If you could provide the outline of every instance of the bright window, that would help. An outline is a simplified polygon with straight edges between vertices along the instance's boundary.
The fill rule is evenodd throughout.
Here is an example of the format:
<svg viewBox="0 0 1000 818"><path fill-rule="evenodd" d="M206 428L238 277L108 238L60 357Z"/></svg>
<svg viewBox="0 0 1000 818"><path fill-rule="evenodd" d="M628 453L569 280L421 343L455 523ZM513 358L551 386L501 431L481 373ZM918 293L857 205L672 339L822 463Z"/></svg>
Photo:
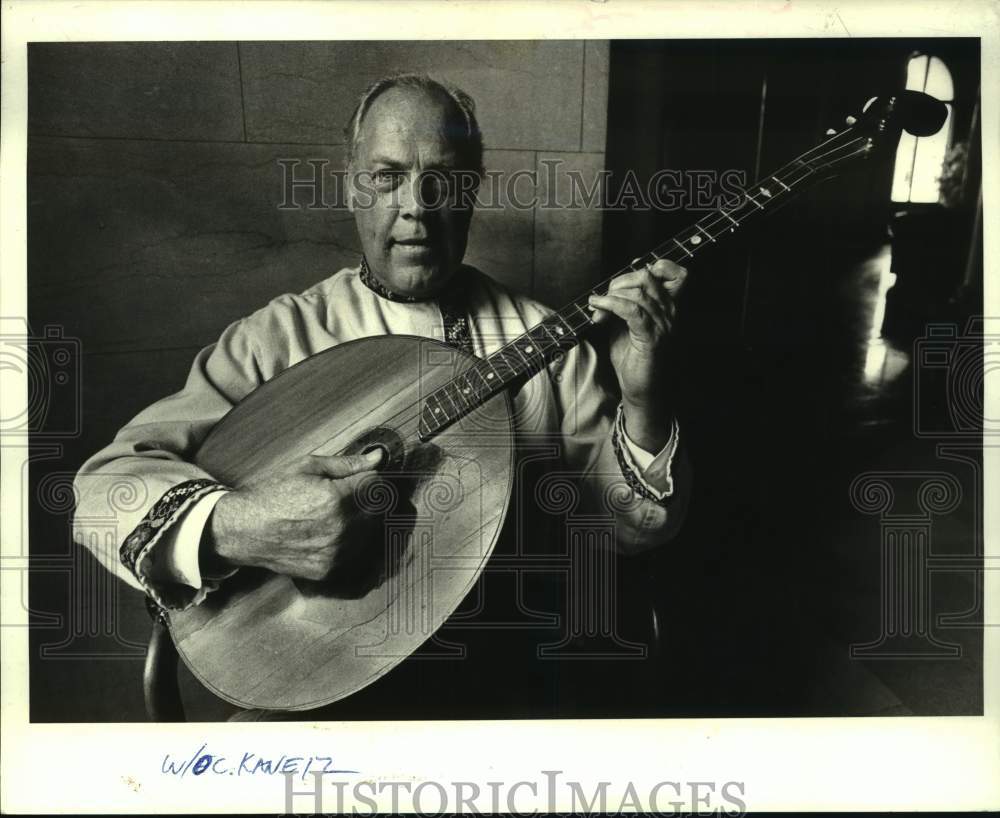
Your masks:
<svg viewBox="0 0 1000 818"><path fill-rule="evenodd" d="M946 103L948 111L944 125L936 134L925 137L915 137L903 131L897 151L892 190L892 201L899 203L938 203L940 195L939 178L951 138L954 90L950 71L940 58L916 53L908 61L906 89L922 91Z"/></svg>

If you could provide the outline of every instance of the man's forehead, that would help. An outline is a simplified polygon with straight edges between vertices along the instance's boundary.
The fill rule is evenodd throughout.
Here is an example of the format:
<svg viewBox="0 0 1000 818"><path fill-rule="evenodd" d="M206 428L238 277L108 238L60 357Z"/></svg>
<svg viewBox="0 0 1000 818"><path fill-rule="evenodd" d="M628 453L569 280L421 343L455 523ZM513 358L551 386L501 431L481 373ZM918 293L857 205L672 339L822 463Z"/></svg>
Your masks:
<svg viewBox="0 0 1000 818"><path fill-rule="evenodd" d="M421 89L403 87L388 90L374 100L363 118L359 132L359 148L368 155L389 151L394 153L411 148L418 143L424 150L431 148L437 153L450 156L456 154L456 142L464 135L465 125L448 98L431 94Z"/></svg>

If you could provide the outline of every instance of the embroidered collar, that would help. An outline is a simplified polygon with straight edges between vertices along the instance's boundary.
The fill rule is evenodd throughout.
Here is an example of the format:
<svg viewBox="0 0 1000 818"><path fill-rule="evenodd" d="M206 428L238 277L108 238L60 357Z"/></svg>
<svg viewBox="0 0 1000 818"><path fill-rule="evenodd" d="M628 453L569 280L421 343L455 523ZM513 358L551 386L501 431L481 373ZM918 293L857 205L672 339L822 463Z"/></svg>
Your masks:
<svg viewBox="0 0 1000 818"><path fill-rule="evenodd" d="M424 298L400 294L389 289L377 278L368 265L366 258L362 256L360 264L359 278L366 287L377 295L390 301L404 303L437 302L441 305L457 306L466 300L467 276L462 275L462 270L457 271L447 288L436 295L428 296Z"/></svg>
<svg viewBox="0 0 1000 818"><path fill-rule="evenodd" d="M387 288L372 272L368 266L366 258L362 256L360 268L360 279L365 286L378 295L388 300L397 302L410 303L415 303L422 300L431 300L429 299L419 299L413 296L402 295L394 292Z"/></svg>
<svg viewBox="0 0 1000 818"><path fill-rule="evenodd" d="M442 315L445 343L463 350L470 354L474 353L465 303L467 278L460 273L456 274L454 282L440 296L423 299L401 295L390 290L382 284L369 268L366 258L362 255L359 277L363 284L377 295L391 301L406 303L414 303L424 301L436 301Z"/></svg>

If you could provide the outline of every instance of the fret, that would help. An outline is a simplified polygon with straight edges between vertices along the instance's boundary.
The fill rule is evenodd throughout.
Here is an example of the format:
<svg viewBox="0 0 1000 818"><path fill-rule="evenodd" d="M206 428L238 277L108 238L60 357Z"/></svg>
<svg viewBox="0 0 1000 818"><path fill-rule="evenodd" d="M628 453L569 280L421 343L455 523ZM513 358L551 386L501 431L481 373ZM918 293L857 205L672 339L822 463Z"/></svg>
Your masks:
<svg viewBox="0 0 1000 818"><path fill-rule="evenodd" d="M460 414L464 414L470 407L467 394L463 393L460 378L456 378L442 387L449 399L457 408Z"/></svg>
<svg viewBox="0 0 1000 818"><path fill-rule="evenodd" d="M425 402L425 406L428 413L429 418L432 423L436 423L445 416L445 412L441 406L436 392L430 395Z"/></svg>
<svg viewBox="0 0 1000 818"><path fill-rule="evenodd" d="M686 249L677 239L676 237L672 239L676 245L686 254L688 258L692 258L693 254Z"/></svg>
<svg viewBox="0 0 1000 818"><path fill-rule="evenodd" d="M495 384L502 382L502 376L497 370L494 364L492 355L486 358L485 361L491 371L487 372L485 375L485 379L490 383L491 387Z"/></svg>
<svg viewBox="0 0 1000 818"><path fill-rule="evenodd" d="M572 345L576 343L576 339L559 325L554 326L547 322L542 324L554 344L560 349L568 343Z"/></svg>
<svg viewBox="0 0 1000 818"><path fill-rule="evenodd" d="M436 418L443 415L444 411L440 404L439 397L438 399L436 392L430 395L426 401L426 405L432 418Z"/></svg>
<svg viewBox="0 0 1000 818"><path fill-rule="evenodd" d="M536 348L539 355L544 358L553 350L559 347L558 342L553 340L552 335L548 332L547 323L543 322L530 329L526 337L530 338Z"/></svg>
<svg viewBox="0 0 1000 818"><path fill-rule="evenodd" d="M564 350L569 349L576 345L578 339L575 333L567 332L559 325L558 330L562 331L562 335L558 335L558 343L556 347L559 350Z"/></svg>
<svg viewBox="0 0 1000 818"><path fill-rule="evenodd" d="M588 313L579 305L575 301L571 306L575 308L582 316L587 324L593 323L592 315ZM576 332L578 328L574 328L573 331Z"/></svg>
<svg viewBox="0 0 1000 818"><path fill-rule="evenodd" d="M575 334L576 331L565 320L559 312L555 313L555 317L563 326L568 332L571 336ZM557 334L563 335L558 327L556 329Z"/></svg>
<svg viewBox="0 0 1000 818"><path fill-rule="evenodd" d="M506 347L503 347L489 357L491 365L496 372L501 381L506 382L521 374L520 370L516 364L511 363L510 353ZM498 367L502 367L508 371L505 373Z"/></svg>
<svg viewBox="0 0 1000 818"><path fill-rule="evenodd" d="M699 224L695 223L695 228L701 232L706 236L707 236L710 241L714 243L716 242L716 238L706 230Z"/></svg>
<svg viewBox="0 0 1000 818"><path fill-rule="evenodd" d="M421 422L422 428L421 433L425 439L435 434L452 420L447 417L447 413L441 408L436 392L429 395L425 402L424 409L421 415Z"/></svg>
<svg viewBox="0 0 1000 818"><path fill-rule="evenodd" d="M730 214L723 209L720 208L719 212L733 224L734 228L739 227L741 223L737 220L733 218Z"/></svg>
<svg viewBox="0 0 1000 818"><path fill-rule="evenodd" d="M462 415L460 408L454 402L448 393L446 384L445 386L436 390L435 394L440 395L447 399L452 408L455 412L455 416L451 418L451 414L445 407L444 411L445 419L449 421L449 422L456 419Z"/></svg>
<svg viewBox="0 0 1000 818"><path fill-rule="evenodd" d="M555 327L553 327L546 321L539 325L546 333L553 343L558 347L560 343L560 338ZM564 333L562 337L566 337Z"/></svg>
<svg viewBox="0 0 1000 818"><path fill-rule="evenodd" d="M530 338L542 350L545 343L551 340L551 336L546 331L546 319L528 330L524 337Z"/></svg>
<svg viewBox="0 0 1000 818"><path fill-rule="evenodd" d="M494 390L495 380L486 380L487 369L482 365L484 361L479 361L465 373L470 382L478 395L485 396L491 395Z"/></svg>
<svg viewBox="0 0 1000 818"><path fill-rule="evenodd" d="M481 371L477 370L483 384L485 392L488 396L494 394L502 389L505 383L503 379L489 361L486 361L487 367Z"/></svg>
<svg viewBox="0 0 1000 818"><path fill-rule="evenodd" d="M519 354L517 348L509 344L501 348L498 352L500 362L510 370L516 376L523 374L522 363L523 359Z"/></svg>
<svg viewBox="0 0 1000 818"><path fill-rule="evenodd" d="M455 380L459 391L468 404L470 408L482 397L476 389L469 377L468 371Z"/></svg>
<svg viewBox="0 0 1000 818"><path fill-rule="evenodd" d="M564 320L568 330L567 335L575 340L574 342L581 332L585 331L588 324L583 322L578 324L568 320L571 316L567 316Z"/></svg>
<svg viewBox="0 0 1000 818"><path fill-rule="evenodd" d="M556 312L550 317L552 329L560 340L560 348L571 348L577 341L577 329L570 324L561 312Z"/></svg>
<svg viewBox="0 0 1000 818"><path fill-rule="evenodd" d="M745 197L761 210L765 210L764 206L759 203L754 197L749 194Z"/></svg>
<svg viewBox="0 0 1000 818"><path fill-rule="evenodd" d="M506 383L504 377L496 366L494 361L488 361L490 371L486 373L486 378L491 392L499 391Z"/></svg>
<svg viewBox="0 0 1000 818"><path fill-rule="evenodd" d="M500 353L498 351L489 357L490 371L486 376L492 388L501 388L511 379L512 375L509 364L500 357Z"/></svg>
<svg viewBox="0 0 1000 818"><path fill-rule="evenodd" d="M513 366L521 376L532 369L535 360L531 353L525 351L523 342L518 339L518 342L510 345L507 349L507 356L514 362ZM534 352L535 347L534 344L528 344Z"/></svg>
<svg viewBox="0 0 1000 818"><path fill-rule="evenodd" d="M485 396L491 393L497 382L495 376L488 380L487 375L482 369L482 364L485 363L488 365L488 361L480 361L468 371L467 376L474 375L479 379L480 389L480 394Z"/></svg>
<svg viewBox="0 0 1000 818"><path fill-rule="evenodd" d="M787 185L780 179L774 176L769 177L776 182L787 192L791 192L791 188Z"/></svg>
<svg viewBox="0 0 1000 818"><path fill-rule="evenodd" d="M471 380L469 376L470 372L466 371L456 381L459 391L467 405L467 409L472 409L480 404L484 396Z"/></svg>
<svg viewBox="0 0 1000 818"><path fill-rule="evenodd" d="M527 352L518 344L514 344L513 349L520 357L529 368L530 368L532 360ZM520 365L518 363L518 368Z"/></svg>
<svg viewBox="0 0 1000 818"><path fill-rule="evenodd" d="M531 372L538 371L544 363L543 357L539 347L530 337L526 335L517 340L512 346L524 362L524 372Z"/></svg>
<svg viewBox="0 0 1000 818"><path fill-rule="evenodd" d="M426 405L421 413L421 416L418 425L418 437L423 440L428 439L432 434L432 428L429 419L426 415Z"/></svg>

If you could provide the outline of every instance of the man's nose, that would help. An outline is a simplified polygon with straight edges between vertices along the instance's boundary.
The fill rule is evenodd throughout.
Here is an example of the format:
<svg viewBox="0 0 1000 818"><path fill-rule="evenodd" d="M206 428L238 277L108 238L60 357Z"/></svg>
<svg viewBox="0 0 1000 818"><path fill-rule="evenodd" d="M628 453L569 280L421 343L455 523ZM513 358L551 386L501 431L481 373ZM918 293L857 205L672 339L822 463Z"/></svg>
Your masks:
<svg viewBox="0 0 1000 818"><path fill-rule="evenodd" d="M413 218L422 218L426 210L427 202L426 180L424 174L420 173L407 174L405 182L398 189L400 197L399 208L401 215Z"/></svg>
<svg viewBox="0 0 1000 818"><path fill-rule="evenodd" d="M412 216L416 218L422 218L430 211L436 211L448 205L449 187L447 180L441 173L433 170L408 175L406 182L399 187L406 189L400 191L400 209L403 214Z"/></svg>

